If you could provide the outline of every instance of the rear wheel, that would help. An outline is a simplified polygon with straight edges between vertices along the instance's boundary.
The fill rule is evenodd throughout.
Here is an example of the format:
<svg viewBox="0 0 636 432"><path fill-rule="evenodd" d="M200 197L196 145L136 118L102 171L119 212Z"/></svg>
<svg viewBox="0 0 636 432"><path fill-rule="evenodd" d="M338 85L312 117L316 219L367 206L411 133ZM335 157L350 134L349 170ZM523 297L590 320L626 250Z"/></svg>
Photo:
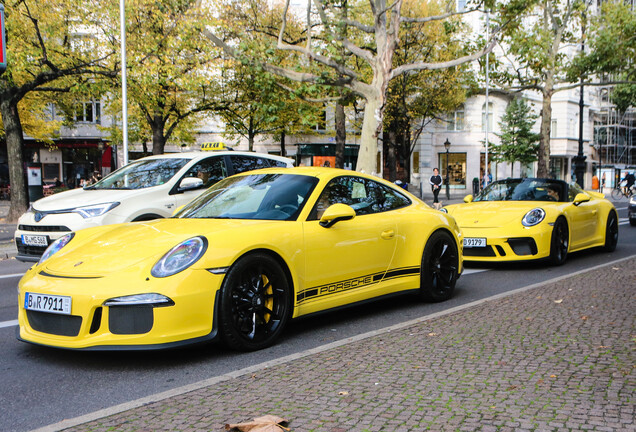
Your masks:
<svg viewBox="0 0 636 432"><path fill-rule="evenodd" d="M606 226L606 230L604 250L608 252L613 252L616 248L617 243L618 239L618 221L616 213L614 211L610 211L607 221Z"/></svg>
<svg viewBox="0 0 636 432"><path fill-rule="evenodd" d="M620 189L618 188L614 188L612 191L611 196L613 200L620 200L624 195Z"/></svg>
<svg viewBox="0 0 636 432"><path fill-rule="evenodd" d="M221 290L219 313L220 332L223 340L231 348L244 351L250 351L264 348L273 344L280 334L291 316L292 302L291 289L284 272L275 259L266 254L258 253L240 258L228 271Z"/></svg>
<svg viewBox="0 0 636 432"><path fill-rule="evenodd" d="M438 302L446 300L452 297L458 276L459 260L458 248L454 238L448 233L444 231L437 231L430 236L425 247L421 264L421 274L420 297L425 300L434 302Z"/></svg>
<svg viewBox="0 0 636 432"><path fill-rule="evenodd" d="M569 244L569 232L567 223L563 217L557 219L553 228L551 239L551 244L549 260L554 265L561 265L566 261Z"/></svg>

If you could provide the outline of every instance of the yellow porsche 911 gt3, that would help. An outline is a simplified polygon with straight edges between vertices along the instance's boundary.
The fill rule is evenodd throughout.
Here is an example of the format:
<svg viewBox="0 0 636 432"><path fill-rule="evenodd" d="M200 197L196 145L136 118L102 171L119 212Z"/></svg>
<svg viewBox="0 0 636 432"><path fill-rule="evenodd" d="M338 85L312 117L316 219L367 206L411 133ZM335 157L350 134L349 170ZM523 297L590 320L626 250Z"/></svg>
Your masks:
<svg viewBox="0 0 636 432"><path fill-rule="evenodd" d="M600 246L611 253L616 247L618 236L618 219L616 210L611 202L605 199L603 194L583 190L576 184L552 179L525 178L503 180L490 183L476 198L469 195L464 199L465 203L446 206L442 210L453 216L462 230L464 260L490 262L547 259L554 265L563 264L569 252Z"/></svg>
<svg viewBox="0 0 636 432"><path fill-rule="evenodd" d="M304 167L253 171L224 179L167 219L88 228L62 237L48 248L37 265L30 269L19 283L19 339L30 343L72 349L116 349L165 348L220 339L236 350L257 350L273 344L290 319L375 298L410 291L429 301L442 301L450 298L462 269L461 234L453 218L430 208L401 188L377 178L345 170Z"/></svg>

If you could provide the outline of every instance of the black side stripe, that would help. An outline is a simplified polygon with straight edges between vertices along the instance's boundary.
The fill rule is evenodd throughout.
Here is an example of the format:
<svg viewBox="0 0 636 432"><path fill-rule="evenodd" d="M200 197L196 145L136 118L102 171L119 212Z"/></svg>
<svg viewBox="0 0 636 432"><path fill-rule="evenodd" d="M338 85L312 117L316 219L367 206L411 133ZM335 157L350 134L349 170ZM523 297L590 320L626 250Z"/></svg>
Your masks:
<svg viewBox="0 0 636 432"><path fill-rule="evenodd" d="M394 279L413 276L420 274L420 267L410 267L406 268L395 269L385 272L372 274L332 283L306 289L298 293L297 298L297 304L307 300L314 299L335 293L347 291L354 289L361 288L374 284L382 280Z"/></svg>

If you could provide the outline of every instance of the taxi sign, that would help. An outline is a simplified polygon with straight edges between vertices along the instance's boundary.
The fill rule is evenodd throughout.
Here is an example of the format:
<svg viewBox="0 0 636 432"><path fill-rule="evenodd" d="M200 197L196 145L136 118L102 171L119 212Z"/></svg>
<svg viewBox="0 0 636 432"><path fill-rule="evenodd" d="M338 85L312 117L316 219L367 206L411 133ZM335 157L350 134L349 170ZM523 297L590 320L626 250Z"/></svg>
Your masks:
<svg viewBox="0 0 636 432"><path fill-rule="evenodd" d="M5 49L6 43L5 33L4 12L4 8L3 4L0 4L0 74L5 71L6 67L6 47Z"/></svg>
<svg viewBox="0 0 636 432"><path fill-rule="evenodd" d="M207 142L201 144L201 150L208 151L212 151L229 150L229 148L222 142Z"/></svg>

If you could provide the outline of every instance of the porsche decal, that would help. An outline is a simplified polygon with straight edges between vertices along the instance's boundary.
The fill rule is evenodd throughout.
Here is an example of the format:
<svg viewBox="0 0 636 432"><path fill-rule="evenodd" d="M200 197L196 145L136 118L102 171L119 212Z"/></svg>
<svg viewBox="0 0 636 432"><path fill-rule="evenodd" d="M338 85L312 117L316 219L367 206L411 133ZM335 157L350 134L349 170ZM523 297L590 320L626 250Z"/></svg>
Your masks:
<svg viewBox="0 0 636 432"><path fill-rule="evenodd" d="M315 299L327 295L346 291L371 285L382 280L394 279L402 277L408 277L420 274L420 267L411 267L407 268L396 269L385 272L382 272L358 277L306 289L298 293L297 298L297 304L306 300Z"/></svg>

